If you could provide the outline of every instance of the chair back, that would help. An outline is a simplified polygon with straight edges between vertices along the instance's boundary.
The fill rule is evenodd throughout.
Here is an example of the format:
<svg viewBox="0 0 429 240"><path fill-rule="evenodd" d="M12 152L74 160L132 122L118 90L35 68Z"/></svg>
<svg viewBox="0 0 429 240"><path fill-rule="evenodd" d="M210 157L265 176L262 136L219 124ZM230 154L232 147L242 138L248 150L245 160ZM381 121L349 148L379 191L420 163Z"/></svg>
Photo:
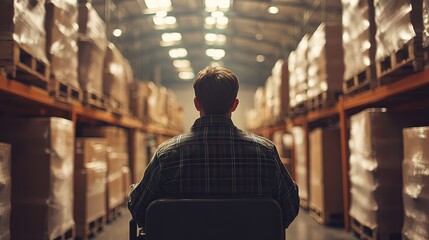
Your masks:
<svg viewBox="0 0 429 240"><path fill-rule="evenodd" d="M277 202L271 199L162 199L154 201L148 208L146 216L145 237L146 240L239 240L284 240L285 236L282 224L281 210Z"/></svg>

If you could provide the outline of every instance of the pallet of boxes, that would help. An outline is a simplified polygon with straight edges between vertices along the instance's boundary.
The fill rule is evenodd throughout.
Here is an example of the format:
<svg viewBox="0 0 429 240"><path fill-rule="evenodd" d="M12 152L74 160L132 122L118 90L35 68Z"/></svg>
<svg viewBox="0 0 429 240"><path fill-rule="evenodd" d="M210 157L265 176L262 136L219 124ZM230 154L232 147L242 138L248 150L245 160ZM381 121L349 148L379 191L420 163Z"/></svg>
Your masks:
<svg viewBox="0 0 429 240"><path fill-rule="evenodd" d="M73 124L70 120L52 117L53 118L0 118L0 141L12 145L11 156L11 179L12 185L10 234L12 239L32 239L36 240L55 239L74 239L75 233L75 224L73 218L73 186L74 164L74 129Z"/></svg>
<svg viewBox="0 0 429 240"><path fill-rule="evenodd" d="M131 184L131 177L129 169L128 141L128 134L126 130L122 128L110 126L106 126L104 127L85 127L82 131L82 136L94 138L93 137L106 139L107 164L106 187L106 202L107 222L111 222L121 215L126 198L126 195Z"/></svg>
<svg viewBox="0 0 429 240"><path fill-rule="evenodd" d="M95 10L90 3L79 3L78 14L79 33L78 36L78 79L83 92L83 103L91 107L102 109L106 109L107 107L103 93L103 78L104 60L107 48L106 29L106 25Z"/></svg>
<svg viewBox="0 0 429 240"><path fill-rule="evenodd" d="M30 85L39 87L46 90L50 77L49 63L46 54L46 34L44 25L45 15L45 0L37 1L31 1L27 0L23 1L5 0L1 0L0 17L0 74L5 74L9 79L13 79Z"/></svg>

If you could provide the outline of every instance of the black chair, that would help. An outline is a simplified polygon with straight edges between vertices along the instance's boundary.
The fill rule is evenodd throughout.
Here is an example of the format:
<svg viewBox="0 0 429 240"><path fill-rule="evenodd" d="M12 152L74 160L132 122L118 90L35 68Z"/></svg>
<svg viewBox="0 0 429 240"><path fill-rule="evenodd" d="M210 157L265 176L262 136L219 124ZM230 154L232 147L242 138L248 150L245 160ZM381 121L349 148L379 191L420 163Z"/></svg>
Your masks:
<svg viewBox="0 0 429 240"><path fill-rule="evenodd" d="M285 234L282 225L282 219L280 207L277 202L271 199L159 199L150 204L147 210L145 232L144 236L138 229L135 222L130 221L130 240L144 239L145 240L251 240L285 240Z"/></svg>

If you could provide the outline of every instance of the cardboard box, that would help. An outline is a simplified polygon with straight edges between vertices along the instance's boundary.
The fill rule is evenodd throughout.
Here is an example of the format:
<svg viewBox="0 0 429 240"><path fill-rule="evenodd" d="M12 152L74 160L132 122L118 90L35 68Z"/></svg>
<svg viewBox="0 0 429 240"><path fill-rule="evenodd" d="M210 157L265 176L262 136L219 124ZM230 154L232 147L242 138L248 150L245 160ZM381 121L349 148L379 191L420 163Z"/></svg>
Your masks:
<svg viewBox="0 0 429 240"><path fill-rule="evenodd" d="M132 178L132 182L135 183L140 182L143 177L144 173L149 162L148 151L148 146L146 142L146 137L145 133L134 129L131 133L132 142L130 152L130 166Z"/></svg>
<svg viewBox="0 0 429 240"><path fill-rule="evenodd" d="M125 198L125 194L123 190L124 183L123 180L122 172L118 172L118 173L109 176L107 180L107 204L108 210L116 207L123 203Z"/></svg>
<svg viewBox="0 0 429 240"><path fill-rule="evenodd" d="M329 217L334 215L338 216L344 213L343 206L342 175L341 166L341 155L340 130L337 128L317 128L310 132L309 138L310 156L310 207L324 213L324 222L328 224L332 221L337 221L339 220Z"/></svg>
<svg viewBox="0 0 429 240"><path fill-rule="evenodd" d="M110 176L122 171L122 167L124 166L128 166L128 154L126 153L110 152L108 153L107 164L107 175Z"/></svg>
<svg viewBox="0 0 429 240"><path fill-rule="evenodd" d="M38 239L55 238L63 234L74 225L73 214L73 185L74 163L74 130L72 121L60 118L11 119L0 119L0 141L11 143L14 147L12 150L11 173L13 185L12 189L11 234L12 239ZM24 232L22 226L27 226Z"/></svg>
<svg viewBox="0 0 429 240"><path fill-rule="evenodd" d="M122 128L118 127L108 126L103 127L87 127L83 128L81 134L85 137L90 137L105 138L107 142L107 152L117 152L121 153L124 152L128 152L128 135L126 130Z"/></svg>
<svg viewBox="0 0 429 240"><path fill-rule="evenodd" d="M93 163L103 162L106 163L107 161L107 143L106 139L102 138L76 138L75 165L75 169L83 169L89 167Z"/></svg>

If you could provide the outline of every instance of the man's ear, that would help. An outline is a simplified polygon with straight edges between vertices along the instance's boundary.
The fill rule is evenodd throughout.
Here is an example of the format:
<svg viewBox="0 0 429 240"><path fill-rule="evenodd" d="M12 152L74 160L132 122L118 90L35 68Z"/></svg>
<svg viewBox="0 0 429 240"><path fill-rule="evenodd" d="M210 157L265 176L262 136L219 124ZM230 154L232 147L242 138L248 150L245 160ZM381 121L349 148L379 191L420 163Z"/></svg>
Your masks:
<svg viewBox="0 0 429 240"><path fill-rule="evenodd" d="M239 100L237 99L235 99L232 105L230 112L234 112L236 109L239 103Z"/></svg>
<svg viewBox="0 0 429 240"><path fill-rule="evenodd" d="M194 104L195 108L199 111L201 111L201 106L196 97L194 97Z"/></svg>

